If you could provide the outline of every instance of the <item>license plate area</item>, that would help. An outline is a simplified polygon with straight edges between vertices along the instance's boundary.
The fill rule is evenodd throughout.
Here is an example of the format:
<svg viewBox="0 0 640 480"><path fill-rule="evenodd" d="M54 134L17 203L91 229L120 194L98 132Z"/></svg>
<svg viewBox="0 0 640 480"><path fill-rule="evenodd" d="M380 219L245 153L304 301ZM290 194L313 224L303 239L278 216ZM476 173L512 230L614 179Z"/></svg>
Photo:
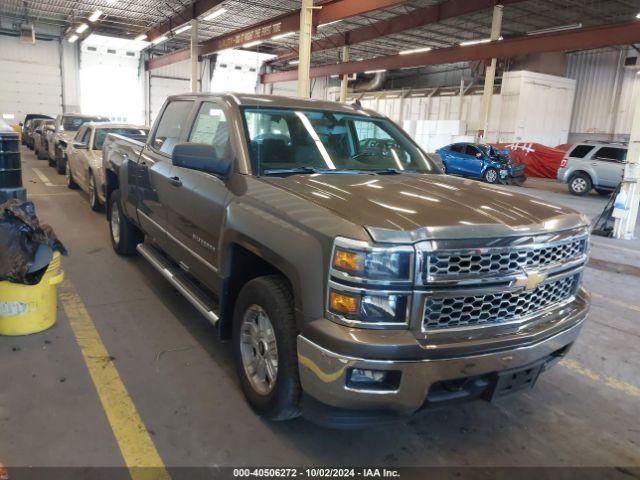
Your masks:
<svg viewBox="0 0 640 480"><path fill-rule="evenodd" d="M545 362L541 361L530 365L497 373L497 378L492 392L490 397L490 401L494 401L498 399L514 393L533 388L543 368Z"/></svg>

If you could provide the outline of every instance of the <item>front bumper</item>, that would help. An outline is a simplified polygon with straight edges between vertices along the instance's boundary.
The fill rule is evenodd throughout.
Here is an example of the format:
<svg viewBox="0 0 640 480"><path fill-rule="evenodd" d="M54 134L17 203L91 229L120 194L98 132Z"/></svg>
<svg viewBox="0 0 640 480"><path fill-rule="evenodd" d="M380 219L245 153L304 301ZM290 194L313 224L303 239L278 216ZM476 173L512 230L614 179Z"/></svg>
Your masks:
<svg viewBox="0 0 640 480"><path fill-rule="evenodd" d="M568 327L560 331L555 331L544 339L517 347L504 348L488 353L432 358L423 358L416 360L382 360L348 356L331 351L299 334L297 342L299 367L301 383L306 394L327 406L350 410L363 410L399 414L413 413L426 404L432 386L437 387L438 383L478 377L526 366L547 358L543 369L551 365L554 358L559 359L576 339L588 311L588 303L583 308L574 310L569 317L563 319L562 324ZM361 390L348 386L348 377L353 368L360 369L400 372L400 380L396 390Z"/></svg>
<svg viewBox="0 0 640 480"><path fill-rule="evenodd" d="M557 182L562 183L568 183L568 170L566 167L562 167L557 170Z"/></svg>

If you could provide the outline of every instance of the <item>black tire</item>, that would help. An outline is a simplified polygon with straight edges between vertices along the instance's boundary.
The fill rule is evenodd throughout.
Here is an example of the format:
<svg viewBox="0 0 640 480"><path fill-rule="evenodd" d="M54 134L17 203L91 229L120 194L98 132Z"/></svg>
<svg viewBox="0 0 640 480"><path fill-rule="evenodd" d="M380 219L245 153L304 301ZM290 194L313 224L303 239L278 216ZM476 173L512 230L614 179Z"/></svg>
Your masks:
<svg viewBox="0 0 640 480"><path fill-rule="evenodd" d="M120 205L119 190L114 190L110 196L108 214L110 237L113 248L119 255L133 255L137 252L136 248L138 244L142 242L144 238L142 233L123 213ZM116 214L118 219L117 226L114 221ZM117 235L114 233L117 228Z"/></svg>
<svg viewBox="0 0 640 480"><path fill-rule="evenodd" d="M253 279L243 286L235 303L233 325L233 347L237 373L246 399L257 414L266 419L277 421L292 419L300 415L300 399L302 390L299 379L297 356L297 332L295 323L293 297L290 287L284 278L278 275L270 275ZM277 347L277 371L273 385L269 393L261 393L254 388L247 374L242 360L241 331L244 315L256 306L264 310L272 324Z"/></svg>
<svg viewBox="0 0 640 480"><path fill-rule="evenodd" d="M596 191L599 195L604 196L610 196L613 192L613 190L608 190L599 188L595 188Z"/></svg>
<svg viewBox="0 0 640 480"><path fill-rule="evenodd" d="M69 189L78 189L78 186L74 179L68 161L65 168L66 184Z"/></svg>
<svg viewBox="0 0 640 480"><path fill-rule="evenodd" d="M49 154L47 150L47 158L49 167L54 167L56 166L55 162L55 158L52 158Z"/></svg>
<svg viewBox="0 0 640 480"><path fill-rule="evenodd" d="M579 172L573 175L572 175L568 182L568 188L570 193L577 196L585 196L589 194L592 189L593 185L591 179L587 173Z"/></svg>
<svg viewBox="0 0 640 480"><path fill-rule="evenodd" d="M68 160L64 154L60 155L62 156L56 158L56 169L58 173L58 174L63 175L65 174L65 170L66 166Z"/></svg>
<svg viewBox="0 0 640 480"><path fill-rule="evenodd" d="M491 184L495 184L500 182L500 177L499 172L497 169L493 168L489 168L484 172L483 177L484 181Z"/></svg>
<svg viewBox="0 0 640 480"><path fill-rule="evenodd" d="M95 181L95 178L93 172L89 172L89 180L88 184L89 194L89 203L92 210L98 212L102 211L103 206L100 202L98 195L97 188Z"/></svg>

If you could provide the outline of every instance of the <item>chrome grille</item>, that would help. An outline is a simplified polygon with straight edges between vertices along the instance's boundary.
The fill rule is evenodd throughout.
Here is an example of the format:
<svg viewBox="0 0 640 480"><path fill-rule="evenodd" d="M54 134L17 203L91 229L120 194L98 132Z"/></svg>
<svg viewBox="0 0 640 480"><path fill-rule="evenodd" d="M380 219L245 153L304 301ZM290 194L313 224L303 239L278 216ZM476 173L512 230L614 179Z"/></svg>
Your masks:
<svg viewBox="0 0 640 480"><path fill-rule="evenodd" d="M584 237L565 242L538 247L529 247L508 249L501 251L494 249L485 253L479 250L447 251L426 252L423 273L425 283L435 279L478 277L494 274L506 274L519 273L526 269L535 269L576 260L586 252L588 238Z"/></svg>
<svg viewBox="0 0 640 480"><path fill-rule="evenodd" d="M423 323L423 330L430 330L463 327L472 327L485 325L506 323L518 319L522 319L540 312L546 308L569 298L575 293L579 280L579 274L544 283L532 290L521 290L492 293L485 293L474 295L429 298L425 304Z"/></svg>

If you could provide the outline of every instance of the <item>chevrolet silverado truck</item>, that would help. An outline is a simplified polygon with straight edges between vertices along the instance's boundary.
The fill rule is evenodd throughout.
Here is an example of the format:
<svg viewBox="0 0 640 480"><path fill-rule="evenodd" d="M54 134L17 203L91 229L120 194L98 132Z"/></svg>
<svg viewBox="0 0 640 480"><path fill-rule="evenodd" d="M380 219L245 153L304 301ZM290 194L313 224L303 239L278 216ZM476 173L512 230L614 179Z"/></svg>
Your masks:
<svg viewBox="0 0 640 480"><path fill-rule="evenodd" d="M168 97L145 143L114 135L106 166L109 228L114 251L124 255L139 252L217 328L222 338L231 340L240 384L250 405L263 417L282 420L301 414L328 425L349 426L454 402L480 398L492 401L532 387L539 375L565 356L576 340L589 308L590 297L581 284L589 243L589 220L572 210L477 181L444 175L406 133L384 116L359 106L261 95L195 94ZM387 140L383 149L370 148L369 138Z"/></svg>

